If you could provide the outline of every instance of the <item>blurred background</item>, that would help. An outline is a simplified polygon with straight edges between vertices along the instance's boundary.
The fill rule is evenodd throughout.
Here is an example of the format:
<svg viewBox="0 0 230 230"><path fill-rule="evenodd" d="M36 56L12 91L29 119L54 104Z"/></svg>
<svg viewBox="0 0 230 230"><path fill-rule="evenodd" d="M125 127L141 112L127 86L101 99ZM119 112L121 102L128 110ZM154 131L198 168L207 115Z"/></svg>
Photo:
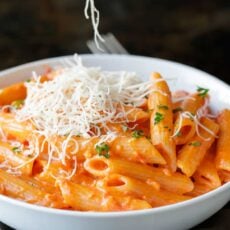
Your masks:
<svg viewBox="0 0 230 230"><path fill-rule="evenodd" d="M112 32L131 54L143 55L168 59L197 67L214 75L230 84L229 70L230 40L230 0L109 0L95 0L96 7L100 10L101 18L99 30L102 34ZM88 53L90 52L86 45L86 41L93 38L93 29L90 21L85 19L84 14L84 10L85 0L0 0L0 70L35 60L56 56L71 55L76 52L79 53ZM230 203L227 206L211 218L194 229L230 229ZM7 228L0 224L0 229L9 229Z"/></svg>
<svg viewBox="0 0 230 230"><path fill-rule="evenodd" d="M112 32L131 54L143 55L168 59L191 65L215 75L229 83L230 83L229 70L228 71L230 48L230 0L134 0L95 0L96 7L100 10L101 18L99 29L101 33L105 33ZM73 54L74 53L89 53L86 43L87 40L93 38L93 33L91 22L85 19L83 10L86 0L0 0L0 70L34 60L50 57Z"/></svg>

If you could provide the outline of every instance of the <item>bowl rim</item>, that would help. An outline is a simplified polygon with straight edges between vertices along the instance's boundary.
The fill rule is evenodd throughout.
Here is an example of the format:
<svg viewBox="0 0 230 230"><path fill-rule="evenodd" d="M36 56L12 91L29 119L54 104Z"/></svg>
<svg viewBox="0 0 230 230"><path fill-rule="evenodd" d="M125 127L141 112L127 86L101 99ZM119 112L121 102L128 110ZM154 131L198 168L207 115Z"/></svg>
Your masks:
<svg viewBox="0 0 230 230"><path fill-rule="evenodd" d="M15 205L21 208L29 209L32 211L37 211L45 213L66 216L71 216L84 218L88 218L115 217L128 217L140 215L151 215L155 213L159 213L178 209L187 207L191 205L195 205L201 202L212 198L221 193L227 192L228 189L230 192L230 181L217 188L209 192L189 200L177 203L164 206L141 210L127 211L100 212L88 211L90 212L81 211L77 211L57 209L46 207L40 206L33 204L28 203L12 198L0 194L0 202L5 202L10 204ZM190 66L170 60L152 57L143 56L135 55L103 54L96 55L94 54L81 54L80 57L85 58L91 58L93 57L97 59L110 58L122 58L149 60L154 60L163 63L184 68L202 75L211 79L216 82L227 90L230 90L230 86L225 82L206 72ZM66 58L72 58L72 55L66 55L68 56L53 57L30 62L13 67L8 68L0 71L0 78L7 74L20 70L38 65L39 66L55 63Z"/></svg>
<svg viewBox="0 0 230 230"><path fill-rule="evenodd" d="M174 61L171 60L154 57L145 56L129 54L88 54L86 53L77 55L83 58L91 58L93 57L97 59L117 58L119 59L122 58L145 60L150 61L152 60L158 62L164 63L171 66L175 66L204 75L207 79L207 77L211 79L219 84L228 90L230 90L230 84L227 83L211 74L192 66ZM38 65L47 65L48 61L48 65L58 62L62 61L65 59L69 59L73 58L73 55L63 55L65 56L60 56L56 57L46 58L33 61L22 64L16 66L10 67L6 69L0 70L0 79L2 76L3 78L5 74L10 74L10 73L21 69L28 68Z"/></svg>

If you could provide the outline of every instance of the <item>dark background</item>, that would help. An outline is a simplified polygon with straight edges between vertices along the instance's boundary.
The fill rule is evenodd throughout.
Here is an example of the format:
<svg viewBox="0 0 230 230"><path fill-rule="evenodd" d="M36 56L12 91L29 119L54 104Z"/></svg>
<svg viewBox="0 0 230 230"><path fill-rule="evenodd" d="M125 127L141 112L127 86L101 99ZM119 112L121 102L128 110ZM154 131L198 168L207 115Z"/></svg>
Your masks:
<svg viewBox="0 0 230 230"><path fill-rule="evenodd" d="M95 0L96 7L101 11L100 33L105 33L112 32L131 54L137 54L173 60L197 67L214 75L230 84L229 70L230 40L230 0ZM90 21L85 19L83 11L86 0L0 0L0 70L31 61L44 58L65 55L70 55L74 53L89 53L86 43L87 39L92 39L93 35L92 27ZM229 204L213 217L194 229L230 229L230 206Z"/></svg>
<svg viewBox="0 0 230 230"><path fill-rule="evenodd" d="M135 54L164 58L180 62L191 65L215 75L229 83L230 83L229 73L230 35L230 0L95 0L95 3L101 14L100 33L113 32L130 53ZM92 27L90 21L85 19L83 12L85 0L0 0L0 70L13 66L34 60L50 57L78 53L88 53L89 51L85 41L92 38Z"/></svg>

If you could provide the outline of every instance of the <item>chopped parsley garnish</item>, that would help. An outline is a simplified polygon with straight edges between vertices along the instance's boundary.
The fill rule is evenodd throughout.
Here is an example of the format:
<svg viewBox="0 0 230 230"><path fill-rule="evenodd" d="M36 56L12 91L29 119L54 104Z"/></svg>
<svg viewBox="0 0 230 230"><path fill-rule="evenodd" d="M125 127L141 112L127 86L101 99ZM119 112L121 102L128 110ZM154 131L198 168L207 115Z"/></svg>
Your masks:
<svg viewBox="0 0 230 230"><path fill-rule="evenodd" d="M107 159L111 158L110 157L110 155L108 151L107 153L101 154L98 155L101 156L102 156L106 158Z"/></svg>
<svg viewBox="0 0 230 230"><path fill-rule="evenodd" d="M144 132L141 130L134 130L132 133L132 137L136 138L140 138L140 137L144 136Z"/></svg>
<svg viewBox="0 0 230 230"><path fill-rule="evenodd" d="M154 119L154 125L158 124L158 123L164 119L164 118L163 114L162 114L158 112L156 112Z"/></svg>
<svg viewBox="0 0 230 230"><path fill-rule="evenodd" d="M104 143L99 144L101 145L96 145L96 152L100 155L98 156L103 156L108 159L109 157L110 159L109 149L110 149L108 145L107 144L103 142Z"/></svg>
<svg viewBox="0 0 230 230"><path fill-rule="evenodd" d="M18 109L24 104L24 100L17 100L12 102L12 106L17 109Z"/></svg>
<svg viewBox="0 0 230 230"><path fill-rule="evenodd" d="M124 125L122 125L122 128L123 132L127 132L128 128L128 126Z"/></svg>
<svg viewBox="0 0 230 230"><path fill-rule="evenodd" d="M196 141L189 143L189 145L194 146L196 147L201 146L201 142L197 141Z"/></svg>
<svg viewBox="0 0 230 230"><path fill-rule="evenodd" d="M158 105L159 110L160 109L167 110L169 109L167 105Z"/></svg>
<svg viewBox="0 0 230 230"><path fill-rule="evenodd" d="M173 113L176 113L182 111L184 110L180 107L176 107L178 108L173 109Z"/></svg>
<svg viewBox="0 0 230 230"><path fill-rule="evenodd" d="M206 97L209 91L209 89L203 88L198 86L197 89L198 95L203 98Z"/></svg>
<svg viewBox="0 0 230 230"><path fill-rule="evenodd" d="M31 79L27 79L26 82L31 82Z"/></svg>
<svg viewBox="0 0 230 230"><path fill-rule="evenodd" d="M21 151L22 150L18 147L14 147L13 146L12 151L16 153L20 153Z"/></svg>

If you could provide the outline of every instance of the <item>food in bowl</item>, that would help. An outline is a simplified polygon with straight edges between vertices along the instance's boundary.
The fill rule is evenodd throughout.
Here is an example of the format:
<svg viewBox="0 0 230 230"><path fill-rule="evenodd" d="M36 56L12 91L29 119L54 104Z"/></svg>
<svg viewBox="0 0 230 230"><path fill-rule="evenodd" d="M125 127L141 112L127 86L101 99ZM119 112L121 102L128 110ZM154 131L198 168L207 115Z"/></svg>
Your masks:
<svg viewBox="0 0 230 230"><path fill-rule="evenodd" d="M58 69L50 69L42 75L35 75L27 81L14 84L2 89L0 95L1 112L0 117L1 136L0 149L1 168L0 173L0 188L1 194L30 203L53 208L84 211L124 211L154 208L188 200L212 190L230 180L230 160L228 156L229 126L230 110L225 109L214 115L209 107L209 89L198 86L196 92L191 93L184 91L171 92L165 79L158 73L153 73L149 81L142 82L134 72L114 72L102 71L98 68L86 68L78 58L75 63Z"/></svg>

